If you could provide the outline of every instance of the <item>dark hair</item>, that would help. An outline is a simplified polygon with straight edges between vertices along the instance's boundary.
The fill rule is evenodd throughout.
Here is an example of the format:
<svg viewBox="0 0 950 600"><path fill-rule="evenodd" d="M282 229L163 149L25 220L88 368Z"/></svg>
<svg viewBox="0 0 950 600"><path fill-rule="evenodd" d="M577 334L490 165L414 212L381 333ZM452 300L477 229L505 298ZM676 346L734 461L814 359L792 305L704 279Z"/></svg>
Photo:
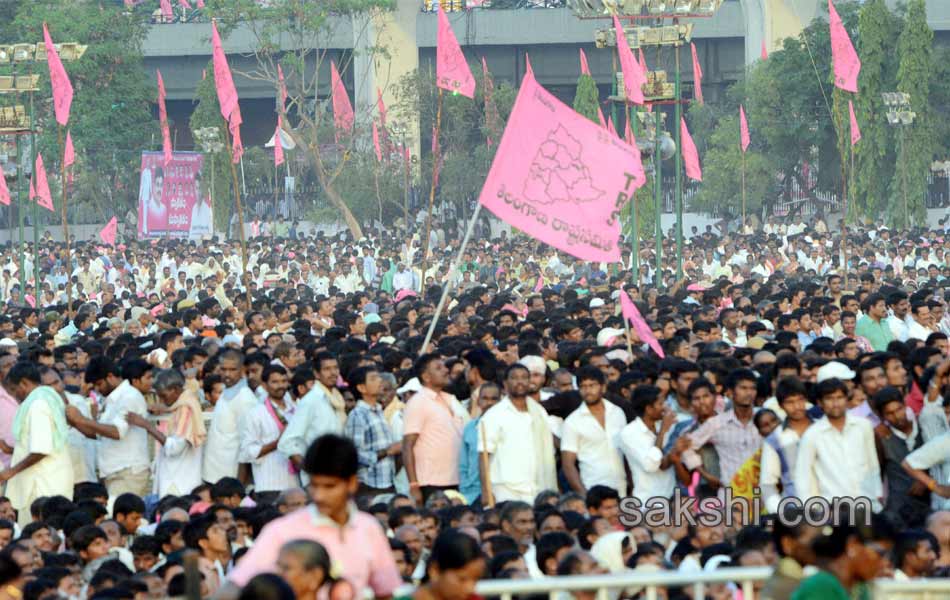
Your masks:
<svg viewBox="0 0 950 600"><path fill-rule="evenodd" d="M718 393L711 381L703 377L699 377L691 383L687 389L686 397L691 399L693 394L700 389L707 389L714 397Z"/></svg>
<svg viewBox="0 0 950 600"><path fill-rule="evenodd" d="M262 382L266 383L272 374L277 373L282 375L287 376L288 374L287 370L283 367L279 365L273 364L269 364L262 369L261 380Z"/></svg>
<svg viewBox="0 0 950 600"><path fill-rule="evenodd" d="M657 401L661 393L658 387L651 385L641 385L634 389L631 401L633 413L638 417L642 417L645 413L647 407Z"/></svg>
<svg viewBox="0 0 950 600"><path fill-rule="evenodd" d="M894 566L903 570L903 563L906 555L915 553L920 542L924 542L931 543L931 534L925 531L917 529L909 529L899 533L896 538L893 550L893 556Z"/></svg>
<svg viewBox="0 0 950 600"><path fill-rule="evenodd" d="M122 363L121 368L121 373L123 378L131 382L133 380L140 379L153 369L152 365L141 359L131 359Z"/></svg>
<svg viewBox="0 0 950 600"><path fill-rule="evenodd" d="M147 554L151 554L157 557L162 553L161 545L155 536L145 535L137 536L129 548L133 555Z"/></svg>
<svg viewBox="0 0 950 600"><path fill-rule="evenodd" d="M588 491L586 496L585 503L588 509L592 508L599 509L605 500L616 499L619 503L620 497L618 491L605 485L593 485Z"/></svg>
<svg viewBox="0 0 950 600"><path fill-rule="evenodd" d="M321 475L349 479L356 476L359 464L357 450L352 441L347 438L332 434L328 434L318 438L309 446L304 459L304 471L311 475Z"/></svg>
<svg viewBox="0 0 950 600"><path fill-rule="evenodd" d="M85 551L96 539L108 540L107 536L103 529L94 525L85 525L73 532L69 539L69 548L75 552Z"/></svg>
<svg viewBox="0 0 950 600"><path fill-rule="evenodd" d="M41 384L41 377L37 363L20 361L14 364L8 373L6 379L11 385L16 385L25 380L37 384Z"/></svg>
<svg viewBox="0 0 950 600"><path fill-rule="evenodd" d="M878 391L871 399L871 404L878 415L882 415L885 407L892 402L904 403L904 397L902 392L898 389L891 386L887 386Z"/></svg>
<svg viewBox="0 0 950 600"><path fill-rule="evenodd" d="M282 578L274 574L266 573L255 576L246 583L237 600L295 600L295 595L291 587Z"/></svg>
<svg viewBox="0 0 950 600"><path fill-rule="evenodd" d="M538 540L536 544L536 559L537 565L543 574L547 574L545 571L545 564L548 559L555 559L557 554L561 549L574 547L575 540L569 533L557 531L543 534Z"/></svg>
<svg viewBox="0 0 950 600"><path fill-rule="evenodd" d="M808 397L807 390L804 384L797 377L784 377L777 383L775 395L780 405L790 397L797 396Z"/></svg>
<svg viewBox="0 0 950 600"><path fill-rule="evenodd" d="M740 368L730 372L727 378L725 387L728 389L735 389L740 382L744 381L751 381L753 384L757 384L758 378L754 370L746 368Z"/></svg>
<svg viewBox="0 0 950 600"><path fill-rule="evenodd" d="M454 529L448 529L439 534L434 543L427 565L427 571L424 581L428 581L428 569L433 566L437 566L441 571L460 569L473 562L484 558L480 545L475 539Z"/></svg>
<svg viewBox="0 0 950 600"><path fill-rule="evenodd" d="M230 498L234 496L238 496L242 498L245 496L245 487L238 479L231 477L223 477L211 486L210 493L212 500L222 498Z"/></svg>
<svg viewBox="0 0 950 600"><path fill-rule="evenodd" d="M842 392L846 397L848 393L846 385L840 380L836 378L832 378L816 384L814 391L815 399L819 401L837 391Z"/></svg>
<svg viewBox="0 0 950 600"><path fill-rule="evenodd" d="M578 386L582 381L591 380L601 385L605 384L606 378L603 372L599 368L591 366L585 366L578 370L576 376Z"/></svg>
<svg viewBox="0 0 950 600"><path fill-rule="evenodd" d="M113 519L119 515L126 515L130 513L138 513L144 515L146 510L145 502L138 496L132 493L123 493L117 497L113 505Z"/></svg>

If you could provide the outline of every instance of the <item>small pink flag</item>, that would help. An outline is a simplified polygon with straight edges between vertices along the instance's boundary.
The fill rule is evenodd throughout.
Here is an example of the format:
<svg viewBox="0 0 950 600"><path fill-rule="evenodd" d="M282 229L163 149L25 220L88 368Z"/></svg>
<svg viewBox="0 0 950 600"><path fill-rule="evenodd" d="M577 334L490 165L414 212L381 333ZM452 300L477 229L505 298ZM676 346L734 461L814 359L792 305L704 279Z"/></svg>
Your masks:
<svg viewBox="0 0 950 600"><path fill-rule="evenodd" d="M436 82L438 87L453 93L458 93L470 98L474 98L475 88L475 80L449 21L440 4L438 10L437 50L436 59Z"/></svg>
<svg viewBox="0 0 950 600"><path fill-rule="evenodd" d="M833 5L832 0L828 0L832 56L835 79L835 86L843 90L854 93L858 93L858 78L861 68L861 63L848 34L839 15Z"/></svg>
<svg viewBox="0 0 950 600"><path fill-rule="evenodd" d="M174 18L173 9L170 0L160 0L161 13L165 21L168 22L172 21Z"/></svg>
<svg viewBox="0 0 950 600"><path fill-rule="evenodd" d="M376 121L373 121L372 126L372 130L373 140L376 157L378 162L382 162L382 152L380 142L379 130Z"/></svg>
<svg viewBox="0 0 950 600"><path fill-rule="evenodd" d="M696 181L702 181L702 171L697 150L693 140L688 130L685 118L681 118L681 125L682 149L686 175L690 178Z"/></svg>
<svg viewBox="0 0 950 600"><path fill-rule="evenodd" d="M5 175L2 168L2 165L0 165L0 204L9 206L11 203L11 196L5 179Z"/></svg>
<svg viewBox="0 0 950 600"><path fill-rule="evenodd" d="M626 101L641 105L645 103L642 88L646 82L643 70L643 66L639 64L629 47L623 28L616 14L613 18L617 43L617 50L623 75L623 81Z"/></svg>
<svg viewBox="0 0 950 600"><path fill-rule="evenodd" d="M192 10L192 8L188 0L179 0L179 4L183 9L188 10Z"/></svg>
<svg viewBox="0 0 950 600"><path fill-rule="evenodd" d="M768 52L766 44L764 40L763 39L761 46L761 59L763 60L767 60L768 58Z"/></svg>
<svg viewBox="0 0 950 600"><path fill-rule="evenodd" d="M740 146L742 151L746 152L751 142L749 128L745 112L744 113L744 108L740 103Z"/></svg>
<svg viewBox="0 0 950 600"><path fill-rule="evenodd" d="M635 305L625 290L621 289L620 292L621 305L624 318L629 320L635 332L641 341L648 344L660 358L665 358L664 352L659 342Z"/></svg>
<svg viewBox="0 0 950 600"><path fill-rule="evenodd" d="M861 133L856 116L852 100L849 100L850 127L851 141L852 146L856 145L861 139Z"/></svg>
<svg viewBox="0 0 950 600"><path fill-rule="evenodd" d="M55 212L48 183L47 175L41 154L38 152L35 167L35 185L33 188L33 194L40 206L52 212Z"/></svg>
<svg viewBox="0 0 950 600"><path fill-rule="evenodd" d="M356 118L347 92L334 61L331 61L331 94L334 117L334 122L336 130L336 139L339 142L341 132L351 132Z"/></svg>
<svg viewBox="0 0 950 600"><path fill-rule="evenodd" d="M167 115L166 104L166 92L162 76L160 70L156 70L157 81L158 85L158 98L159 116L163 142L164 167L168 167L171 163L173 158L173 152L172 143Z"/></svg>
<svg viewBox="0 0 950 600"><path fill-rule="evenodd" d="M278 77L278 81L280 90L281 102L281 108L285 107L287 102L288 96L284 74L282 68L280 64L277 65Z"/></svg>
<svg viewBox="0 0 950 600"><path fill-rule="evenodd" d="M196 4L198 9L203 9L205 8L205 4L204 0L197 0Z"/></svg>
<svg viewBox="0 0 950 600"><path fill-rule="evenodd" d="M534 293L539 293L543 289L544 285L544 279L543 274L539 274L536 284L534 288ZM9 199L8 201L7 203L9 203Z"/></svg>
<svg viewBox="0 0 950 600"><path fill-rule="evenodd" d="M525 61L526 75L530 75L534 79L533 67L532 67L528 53L526 51L525 56Z"/></svg>
<svg viewBox="0 0 950 600"><path fill-rule="evenodd" d="M586 75L591 76L591 74L587 58L583 48L579 48L580 66L582 75Z"/></svg>
<svg viewBox="0 0 950 600"><path fill-rule="evenodd" d="M55 116L56 120L60 125L65 127L68 123L73 95L73 88L53 43L46 22L43 27L45 45L53 95Z"/></svg>
<svg viewBox="0 0 950 600"><path fill-rule="evenodd" d="M692 61L694 84L694 99L698 104L703 104L702 82L703 74L696 50L695 44L691 42L690 44L692 57Z"/></svg>
<svg viewBox="0 0 950 600"><path fill-rule="evenodd" d="M71 166L75 163L75 150L71 136L71 132L68 131L66 137L64 149L63 165L67 168Z"/></svg>
<svg viewBox="0 0 950 600"><path fill-rule="evenodd" d="M213 20L212 27L213 61L216 89L219 101L221 114L224 119L230 122L232 114L238 107L238 96L227 60L215 22Z"/></svg>
<svg viewBox="0 0 950 600"><path fill-rule="evenodd" d="M117 217L113 216L112 218L99 233L99 235L103 242L109 245L115 245L115 242L117 234Z"/></svg>
<svg viewBox="0 0 950 600"><path fill-rule="evenodd" d="M275 140L274 149L274 156L275 168L279 166L285 162L285 161L281 138L282 129L281 124L282 120L280 114L278 114L274 140Z"/></svg>
<svg viewBox="0 0 950 600"><path fill-rule="evenodd" d="M232 137L232 163L235 164L239 163L244 152L240 130L240 126L243 122L239 106L233 111L229 127Z"/></svg>
<svg viewBox="0 0 950 600"><path fill-rule="evenodd" d="M632 149L615 136L605 136L602 128L576 112L538 84L534 78L526 75L523 80L505 130L479 198L480 204L500 218L530 236L583 260L606 262L620 261L618 208L632 192L633 177L628 166L634 159Z"/></svg>
<svg viewBox="0 0 950 600"><path fill-rule="evenodd" d="M630 125L630 120L627 120L625 130L625 141L633 150L634 159L631 171L634 178L634 186L637 190L646 183L646 177L642 162L642 157L638 146Z"/></svg>

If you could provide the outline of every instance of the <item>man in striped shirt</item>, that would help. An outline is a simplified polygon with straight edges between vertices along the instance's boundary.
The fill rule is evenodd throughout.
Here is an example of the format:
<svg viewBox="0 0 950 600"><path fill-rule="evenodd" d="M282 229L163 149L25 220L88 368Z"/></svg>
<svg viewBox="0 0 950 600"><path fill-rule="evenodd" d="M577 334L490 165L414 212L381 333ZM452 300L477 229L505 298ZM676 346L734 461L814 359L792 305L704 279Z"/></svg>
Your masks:
<svg viewBox="0 0 950 600"><path fill-rule="evenodd" d="M395 440L389 425L383 415L383 410L378 402L383 388L380 373L374 366L364 366L356 369L349 375L348 382L358 398L357 404L349 414L343 431L347 437L353 440L358 452L359 462L358 477L360 484L359 495L372 496L393 492L396 467L396 457L401 454L401 443Z"/></svg>

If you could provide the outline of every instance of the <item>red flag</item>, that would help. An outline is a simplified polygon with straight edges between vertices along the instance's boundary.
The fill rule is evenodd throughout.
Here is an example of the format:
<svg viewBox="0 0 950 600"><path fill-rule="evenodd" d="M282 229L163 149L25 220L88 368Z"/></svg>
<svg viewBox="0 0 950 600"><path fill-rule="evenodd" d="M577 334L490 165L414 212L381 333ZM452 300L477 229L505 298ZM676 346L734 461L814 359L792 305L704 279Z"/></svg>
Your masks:
<svg viewBox="0 0 950 600"><path fill-rule="evenodd" d="M52 212L55 212L49 187L45 167L43 163L42 155L38 152L34 170L35 182L32 192L37 201L40 206Z"/></svg>
<svg viewBox="0 0 950 600"><path fill-rule="evenodd" d="M188 0L179 0L179 3L182 8L186 10L192 10L192 8Z"/></svg>
<svg viewBox="0 0 950 600"><path fill-rule="evenodd" d="M533 69L532 67L528 53L526 51L525 56L525 63L526 75L530 75L533 79L534 77Z"/></svg>
<svg viewBox="0 0 950 600"><path fill-rule="evenodd" d="M114 215L112 218L99 233L99 235L103 242L109 245L114 245L115 243L117 232L117 219Z"/></svg>
<svg viewBox="0 0 950 600"><path fill-rule="evenodd" d="M352 131L355 119L354 112L348 94L335 64L332 60L331 63L331 94L337 143L339 141L340 133Z"/></svg>
<svg viewBox="0 0 950 600"><path fill-rule="evenodd" d="M831 46L834 73L835 77L835 86L843 90L858 93L858 78L861 67L861 63L848 34L831 0L828 0L830 22Z"/></svg>
<svg viewBox="0 0 950 600"><path fill-rule="evenodd" d="M767 60L768 58L768 52L765 40L763 39L762 43L761 44L761 59L763 60Z"/></svg>
<svg viewBox="0 0 950 600"><path fill-rule="evenodd" d="M172 143L166 109L166 92L162 76L160 70L156 70L157 81L158 85L158 101L160 124L162 133L164 160L164 167L168 167L172 163L173 153Z"/></svg>
<svg viewBox="0 0 950 600"><path fill-rule="evenodd" d="M653 334L649 326L643 318L636 306L630 298L626 291L621 289L620 294L622 313L625 319L629 320L635 332L641 341L648 344L660 358L665 358L664 352L659 342Z"/></svg>
<svg viewBox="0 0 950 600"><path fill-rule="evenodd" d="M688 130L685 118L681 118L681 123L682 151L686 175L690 178L696 181L702 181L702 171L697 150L693 140Z"/></svg>
<svg viewBox="0 0 950 600"><path fill-rule="evenodd" d="M174 20L173 9L171 5L170 0L160 0L161 13L165 21L168 22Z"/></svg>
<svg viewBox="0 0 950 600"><path fill-rule="evenodd" d="M862 137L854 109L853 102L849 100L850 127L851 139L851 145L854 146L860 141Z"/></svg>
<svg viewBox="0 0 950 600"><path fill-rule="evenodd" d="M583 48L579 48L581 74L591 76L591 74L587 58Z"/></svg>
<svg viewBox="0 0 950 600"><path fill-rule="evenodd" d="M227 60L215 22L212 22L213 65L216 88L220 106L220 110L223 118L230 122L232 113L238 108L238 96Z"/></svg>
<svg viewBox="0 0 950 600"><path fill-rule="evenodd" d="M617 43L617 50L622 69L625 95L627 101L642 105L645 103L642 87L646 83L642 68L633 55L627 42L620 20L615 15L613 19Z"/></svg>
<svg viewBox="0 0 950 600"><path fill-rule="evenodd" d="M458 93L470 98L474 98L475 86L475 80L448 19L440 4L438 10L437 52L436 59L436 81L438 87L453 93Z"/></svg>
<svg viewBox="0 0 950 600"><path fill-rule="evenodd" d="M56 121L63 127L68 123L73 95L73 88L53 43L46 24L44 22L43 31L52 88Z"/></svg>
<svg viewBox="0 0 950 600"><path fill-rule="evenodd" d="M275 164L275 168L279 166L285 162L284 154L282 145L281 126L282 120L280 115L278 113L277 124L275 132L274 158Z"/></svg>
<svg viewBox="0 0 950 600"><path fill-rule="evenodd" d="M746 152L751 142L750 134L746 115L744 111L744 107L740 104L740 146L742 151Z"/></svg>
<svg viewBox="0 0 950 600"><path fill-rule="evenodd" d="M642 162L642 157L638 146L630 125L630 120L627 120L625 130L625 142L632 147L635 160L633 161L632 174L634 181L634 186L637 190L646 183L646 177Z"/></svg>
<svg viewBox="0 0 950 600"><path fill-rule="evenodd" d="M702 83L703 74L696 50L695 44L691 42L690 44L691 48L694 85L694 99L698 104L703 104Z"/></svg>
<svg viewBox="0 0 950 600"><path fill-rule="evenodd" d="M71 166L75 163L75 150L71 136L71 132L68 131L66 137L64 149L63 165L67 168Z"/></svg>
<svg viewBox="0 0 950 600"><path fill-rule="evenodd" d="M379 130L376 121L373 121L372 126L372 130L373 140L376 157L378 162L382 162L382 152L380 143Z"/></svg>
<svg viewBox="0 0 950 600"><path fill-rule="evenodd" d="M2 168L2 165L0 165L0 204L9 206L11 202L11 196L5 179L5 175Z"/></svg>
<svg viewBox="0 0 950 600"><path fill-rule="evenodd" d="M281 106L282 108L286 106L288 95L284 76L281 65L279 64L277 65L278 77L278 81L280 90L281 102Z"/></svg>

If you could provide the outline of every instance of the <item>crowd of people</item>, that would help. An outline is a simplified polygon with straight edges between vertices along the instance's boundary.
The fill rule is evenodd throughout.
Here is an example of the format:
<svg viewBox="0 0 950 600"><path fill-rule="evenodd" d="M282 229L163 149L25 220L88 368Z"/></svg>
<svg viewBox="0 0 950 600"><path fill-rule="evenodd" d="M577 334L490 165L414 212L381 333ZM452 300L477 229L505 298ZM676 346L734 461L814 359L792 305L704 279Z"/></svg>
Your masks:
<svg viewBox="0 0 950 600"><path fill-rule="evenodd" d="M756 598L808 600L867 597L871 580L943 577L950 573L950 389L950 238L941 231L851 227L844 238L818 220L751 229L688 231L680 270L673 238L642 241L635 275L629 242L621 264L582 263L526 237L507 233L473 242L452 270L460 236L436 222L427 237L371 231L364 237L310 235L248 240L246 265L238 241L131 240L113 247L73 243L69 265L63 245L46 238L20 265L13 247L0 256L0 483L0 598L188 598L324 599L413 597L418 600L468 600L479 580L676 571L686 575L737 566L773 568L771 577L756 583ZM626 294L653 334L635 334L621 313ZM706 586L710 598L742 598L739 581ZM660 588L661 598L692 598L692 586ZM611 597L640 598L642 587L611 591ZM434 313L445 286L449 299L441 316ZM571 592L579 600L593 600L594 592Z"/></svg>

